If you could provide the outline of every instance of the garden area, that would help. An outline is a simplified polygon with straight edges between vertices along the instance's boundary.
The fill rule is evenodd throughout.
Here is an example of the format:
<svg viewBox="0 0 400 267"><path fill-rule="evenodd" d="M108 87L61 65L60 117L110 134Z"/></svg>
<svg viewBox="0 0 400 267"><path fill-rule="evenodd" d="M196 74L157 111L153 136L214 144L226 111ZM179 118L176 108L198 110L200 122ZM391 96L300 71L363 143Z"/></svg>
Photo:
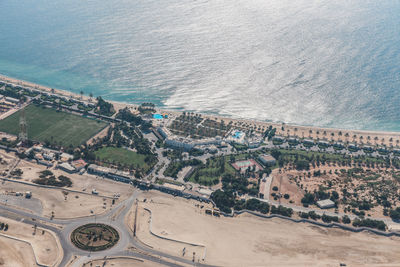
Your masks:
<svg viewBox="0 0 400 267"><path fill-rule="evenodd" d="M146 173L148 171L156 164L148 158L150 156L145 155L120 147L103 147L98 150L94 152L96 160L106 164L107 165L111 165L118 166L122 168L139 169Z"/></svg>
<svg viewBox="0 0 400 267"><path fill-rule="evenodd" d="M92 251L99 251L104 250L110 248L116 244L119 240L119 235L117 231L112 227L108 225L101 224L97 224L91 223L93 224L89 224L83 225L77 228L72 232L71 237L71 242L77 247L83 250Z"/></svg>

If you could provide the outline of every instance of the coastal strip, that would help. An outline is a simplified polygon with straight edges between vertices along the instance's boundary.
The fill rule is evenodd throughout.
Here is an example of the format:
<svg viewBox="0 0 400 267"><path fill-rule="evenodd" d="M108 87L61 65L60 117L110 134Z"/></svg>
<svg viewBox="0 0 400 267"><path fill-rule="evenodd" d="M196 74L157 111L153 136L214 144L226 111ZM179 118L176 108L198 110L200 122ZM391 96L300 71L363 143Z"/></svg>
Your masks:
<svg viewBox="0 0 400 267"><path fill-rule="evenodd" d="M247 119L232 118L219 115L205 114L200 114L205 118L215 119L222 121L226 124L232 123L238 125L258 131L258 129L264 129L270 126L275 127L277 136L307 139L311 139L316 141L320 140L324 140L332 142L351 143L372 146L400 147L400 132L376 131L332 128L328 128L315 126L304 126L292 124L259 121ZM0 74L0 81L45 92L88 102L93 102L92 97L83 94L81 95L68 91L49 87L18 79L6 76ZM137 109L139 105L114 101L109 101L114 107L116 111L127 107L131 109ZM181 111L158 108L156 108L157 112L169 114L177 117L186 111Z"/></svg>

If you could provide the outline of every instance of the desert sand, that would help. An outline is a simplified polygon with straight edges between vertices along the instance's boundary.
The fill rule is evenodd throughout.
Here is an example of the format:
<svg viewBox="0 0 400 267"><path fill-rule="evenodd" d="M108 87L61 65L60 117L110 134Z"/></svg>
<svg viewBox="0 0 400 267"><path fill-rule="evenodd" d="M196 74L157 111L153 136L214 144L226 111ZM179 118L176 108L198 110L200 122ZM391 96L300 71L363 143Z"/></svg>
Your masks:
<svg viewBox="0 0 400 267"><path fill-rule="evenodd" d="M41 215L51 217L53 211L55 218L72 218L86 216L103 213L112 207L112 198L119 193L119 198L115 200L115 205L127 198L133 193L133 187L117 182L108 179L100 178L90 175L69 174L57 169L52 168L50 169L55 176L64 175L70 178L73 183L71 187L67 188L50 188L52 189L43 188L33 184L33 180L39 177L40 172L46 169L45 167L25 160L21 160L16 168L22 169L23 173L20 179L16 179L13 181L1 181L2 185L0 188L0 195L12 195L15 199L15 192L32 191L32 201L25 199L21 195L21 199L13 202L8 202L8 206L16 202L21 202L20 209L24 202L34 202L39 201L41 207L36 206L36 211L41 210ZM15 162L16 157L11 153L0 152L0 156L7 164L0 164L0 173L7 169L11 165ZM99 195L91 195L92 189L96 189ZM24 184L18 183L19 181L30 184ZM73 190L72 192L67 190Z"/></svg>
<svg viewBox="0 0 400 267"><path fill-rule="evenodd" d="M56 239L55 235L47 230L37 227L36 229L31 225L1 217L0 216L0 221L8 224L9 226L8 231L1 231L2 238L0 241L5 241L13 252L0 256L6 262L11 262L16 261L16 264L23 264L20 266L35 266L35 256L38 263L49 266L55 266L61 261L63 253L60 243ZM11 239L6 240L4 236L6 236L19 239L20 241L9 242ZM21 253L22 258L18 258L18 253ZM18 244L17 247L12 247L14 244ZM1 250L3 250L3 246L1 246ZM6 256L10 254L10 258Z"/></svg>
<svg viewBox="0 0 400 267"><path fill-rule="evenodd" d="M36 266L34 254L31 246L24 242L19 241L5 237L0 235L0 266L11 267L11 266L20 267L25 267Z"/></svg>
<svg viewBox="0 0 400 267"><path fill-rule="evenodd" d="M142 195L148 201L139 203L139 207L151 209L153 216L152 229L154 233L164 237L205 245L206 249L205 263L222 266L337 266L341 263L345 263L349 266L398 266L400 262L399 254L400 250L399 244L400 238L387 238L364 232L360 233L354 233L338 229L330 229L303 223L295 223L281 219L263 219L250 215L242 215L234 218L212 217L204 213L204 208L195 207L196 202L180 198L176 198L157 192L151 191ZM161 250L178 254L180 248L175 242L155 240L148 232L148 213L139 209L138 216L139 231L138 238L149 245ZM200 255L196 253L196 260L202 261Z"/></svg>

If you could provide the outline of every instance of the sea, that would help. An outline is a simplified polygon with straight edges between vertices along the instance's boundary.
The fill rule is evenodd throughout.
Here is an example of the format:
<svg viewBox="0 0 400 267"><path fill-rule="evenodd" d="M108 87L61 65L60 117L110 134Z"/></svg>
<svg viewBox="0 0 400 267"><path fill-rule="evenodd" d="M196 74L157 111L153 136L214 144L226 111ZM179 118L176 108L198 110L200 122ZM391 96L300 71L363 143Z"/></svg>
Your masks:
<svg viewBox="0 0 400 267"><path fill-rule="evenodd" d="M111 100L133 103L152 102L163 108L301 125L368 130L400 131L400 0L394 0L150 0L0 0L0 74L56 88L98 96Z"/></svg>

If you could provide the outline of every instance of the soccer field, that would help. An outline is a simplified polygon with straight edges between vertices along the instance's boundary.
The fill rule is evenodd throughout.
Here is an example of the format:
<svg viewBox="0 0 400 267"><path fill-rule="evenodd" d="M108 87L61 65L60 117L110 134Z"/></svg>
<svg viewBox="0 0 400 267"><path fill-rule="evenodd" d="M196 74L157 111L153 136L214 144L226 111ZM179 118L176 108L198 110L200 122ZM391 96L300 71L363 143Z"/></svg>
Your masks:
<svg viewBox="0 0 400 267"><path fill-rule="evenodd" d="M55 109L39 107L34 105L29 105L25 110L27 125L28 139L43 142L47 141L54 145L68 146L70 145L77 146L82 144L97 133L107 125L107 123L64 112L53 110ZM18 135L20 129L19 125L20 111L19 111L0 121L0 131L16 135Z"/></svg>

